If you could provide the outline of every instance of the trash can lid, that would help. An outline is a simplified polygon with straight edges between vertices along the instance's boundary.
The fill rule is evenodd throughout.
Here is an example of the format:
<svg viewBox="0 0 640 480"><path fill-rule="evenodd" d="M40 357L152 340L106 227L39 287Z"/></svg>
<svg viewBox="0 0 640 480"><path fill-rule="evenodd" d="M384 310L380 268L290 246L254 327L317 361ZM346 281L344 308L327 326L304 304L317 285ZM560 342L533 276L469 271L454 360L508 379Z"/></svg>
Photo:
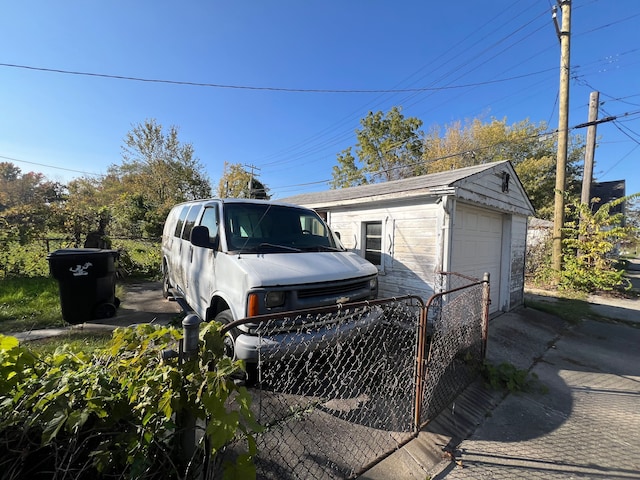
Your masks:
<svg viewBox="0 0 640 480"><path fill-rule="evenodd" d="M83 256L90 255L117 255L119 251L110 249L88 248L68 248L64 249L59 249L55 251L48 254L47 257L68 256L75 256L79 255Z"/></svg>

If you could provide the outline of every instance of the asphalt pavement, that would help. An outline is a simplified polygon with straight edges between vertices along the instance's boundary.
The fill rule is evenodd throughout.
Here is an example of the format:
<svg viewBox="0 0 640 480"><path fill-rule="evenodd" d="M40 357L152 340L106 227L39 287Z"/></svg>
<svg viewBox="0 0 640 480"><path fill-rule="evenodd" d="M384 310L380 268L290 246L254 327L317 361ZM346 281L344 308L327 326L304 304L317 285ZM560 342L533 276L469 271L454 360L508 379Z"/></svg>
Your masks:
<svg viewBox="0 0 640 480"><path fill-rule="evenodd" d="M532 384L527 392L505 394L489 390L479 381L470 386L450 407L424 429L417 438L362 475L363 479L489 479L552 478L627 479L640 478L640 300L590 297L593 310L610 320L585 320L573 325L539 311L524 307L492 319L489 330L488 361L495 366L505 361L529 371Z"/></svg>

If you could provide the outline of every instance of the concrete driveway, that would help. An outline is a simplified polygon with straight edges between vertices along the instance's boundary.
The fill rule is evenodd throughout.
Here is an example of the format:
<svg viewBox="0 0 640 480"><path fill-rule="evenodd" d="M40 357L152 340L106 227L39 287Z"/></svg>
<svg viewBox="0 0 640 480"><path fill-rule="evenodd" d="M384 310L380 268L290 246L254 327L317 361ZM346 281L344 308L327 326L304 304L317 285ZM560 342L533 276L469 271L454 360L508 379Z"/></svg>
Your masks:
<svg viewBox="0 0 640 480"><path fill-rule="evenodd" d="M444 412L424 429L415 440L360 477L370 479L396 478L435 479L606 478L640 478L640 322L640 298L609 305L596 302L598 314L612 315L611 321L584 320L573 326L553 316L526 307L494 318L490 323L488 360L492 365L508 362L538 377L530 391L505 395L485 388L480 382L472 385Z"/></svg>

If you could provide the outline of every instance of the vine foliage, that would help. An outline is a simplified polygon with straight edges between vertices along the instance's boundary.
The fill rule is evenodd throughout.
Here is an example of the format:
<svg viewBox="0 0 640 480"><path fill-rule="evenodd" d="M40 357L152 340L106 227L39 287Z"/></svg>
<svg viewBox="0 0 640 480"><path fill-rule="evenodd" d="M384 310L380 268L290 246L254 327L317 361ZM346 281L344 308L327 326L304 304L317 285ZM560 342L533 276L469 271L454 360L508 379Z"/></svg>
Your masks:
<svg viewBox="0 0 640 480"><path fill-rule="evenodd" d="M13 337L0 335L0 470L5 478L15 479L118 478L144 479L193 478L216 459L215 455L232 439L245 439L246 450L231 464L218 467L225 478L250 478L256 476L252 458L257 448L248 431L259 431L250 409L250 397L245 388L236 386L230 376L242 368L241 363L224 357L219 323L207 323L200 331L201 346L198 358L186 361L177 359L163 360L162 352L180 341L181 332L174 328L148 325L116 330L108 346L91 356L63 345L53 353L40 356L21 344ZM182 440L185 430L185 417L201 427L199 446L192 455L185 455Z"/></svg>
<svg viewBox="0 0 640 480"><path fill-rule="evenodd" d="M605 203L594 211L590 205L578 203L571 205L572 209L569 213L570 220L564 224L563 258L564 264L560 279L560 287L567 289L586 292L625 290L630 287L628 280L624 278L625 272L619 262L618 249L624 242L638 234L635 228L624 224L624 214L611 212L615 207L639 196L640 194L634 194Z"/></svg>

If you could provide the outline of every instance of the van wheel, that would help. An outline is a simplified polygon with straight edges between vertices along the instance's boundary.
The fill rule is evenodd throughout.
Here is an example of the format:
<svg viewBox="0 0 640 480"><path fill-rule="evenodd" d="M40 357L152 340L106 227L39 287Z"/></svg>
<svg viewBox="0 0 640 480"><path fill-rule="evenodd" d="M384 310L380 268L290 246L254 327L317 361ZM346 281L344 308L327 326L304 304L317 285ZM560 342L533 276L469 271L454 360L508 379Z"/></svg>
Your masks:
<svg viewBox="0 0 640 480"><path fill-rule="evenodd" d="M237 360L235 353L235 341L238 335L237 329L233 329L225 333L223 340L224 346L224 355L233 360ZM246 386L254 386L257 382L258 376L257 365L254 363L245 363L246 375L244 382ZM227 309L217 314L215 318L215 321L225 325L229 324L234 320L230 310Z"/></svg>
<svg viewBox="0 0 640 480"><path fill-rule="evenodd" d="M235 352L235 340L238 334L236 329L232 329L234 330L227 331L223 339L224 347L224 355L234 360L236 359ZM215 318L215 321L224 325L230 324L233 320L233 317L230 310L227 309L217 314Z"/></svg>

